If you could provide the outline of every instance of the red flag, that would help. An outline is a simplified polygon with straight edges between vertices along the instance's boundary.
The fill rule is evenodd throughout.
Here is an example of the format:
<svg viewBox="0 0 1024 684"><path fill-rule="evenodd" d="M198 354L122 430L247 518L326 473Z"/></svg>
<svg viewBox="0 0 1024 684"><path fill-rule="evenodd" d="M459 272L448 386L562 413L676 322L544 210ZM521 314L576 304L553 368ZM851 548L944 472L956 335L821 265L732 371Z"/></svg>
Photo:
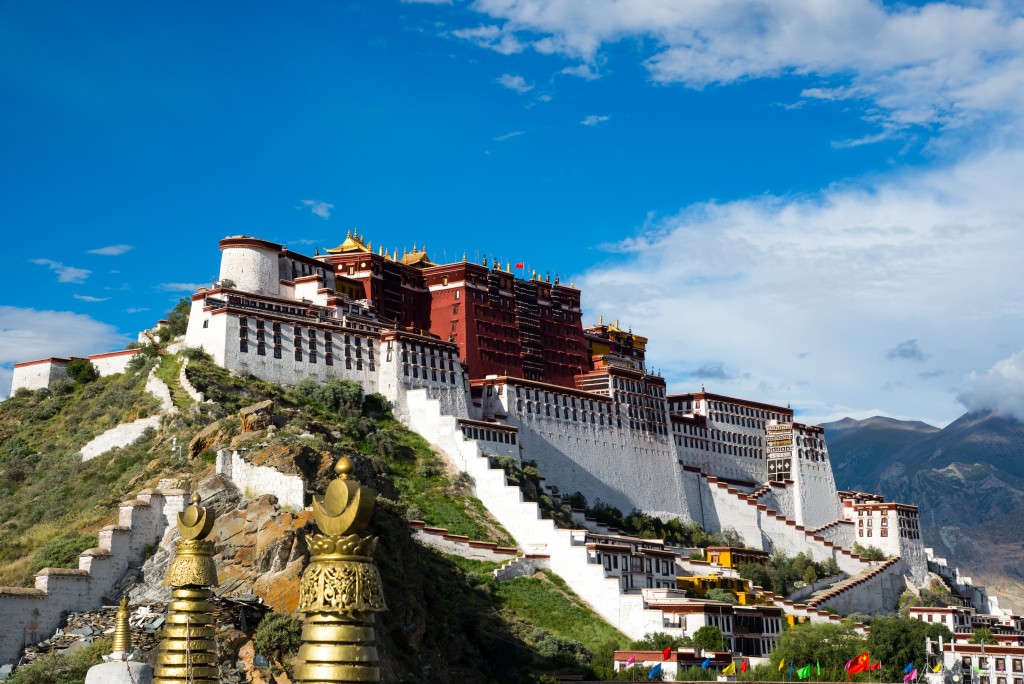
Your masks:
<svg viewBox="0 0 1024 684"><path fill-rule="evenodd" d="M868 669L871 670L876 670L881 669L882 665L880 661L871 665Z"/></svg>
<svg viewBox="0 0 1024 684"><path fill-rule="evenodd" d="M864 652L858 656L852 661L847 669L848 673L848 679L852 680L852 674L863 672L869 669L871 665L869 652Z"/></svg>
<svg viewBox="0 0 1024 684"><path fill-rule="evenodd" d="M748 660L744 659L741 664L740 669L741 673L745 673L747 671L748 665Z"/></svg>
<svg viewBox="0 0 1024 684"><path fill-rule="evenodd" d="M514 269L523 269L526 267L525 266L524 262L520 262L515 265Z"/></svg>
<svg viewBox="0 0 1024 684"><path fill-rule="evenodd" d="M669 659L672 650L672 646L669 646L664 649L662 653L663 657L663 661Z"/></svg>

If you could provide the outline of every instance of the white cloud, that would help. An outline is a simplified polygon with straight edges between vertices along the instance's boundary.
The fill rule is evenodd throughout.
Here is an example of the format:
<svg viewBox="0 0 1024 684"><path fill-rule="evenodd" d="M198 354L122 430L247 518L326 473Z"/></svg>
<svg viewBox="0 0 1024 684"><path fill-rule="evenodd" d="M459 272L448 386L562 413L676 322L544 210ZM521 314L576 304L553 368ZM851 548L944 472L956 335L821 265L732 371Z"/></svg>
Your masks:
<svg viewBox="0 0 1024 684"><path fill-rule="evenodd" d="M992 1L963 4L936 2L917 7L906 3L887 5L870 0L785 1L766 3L755 0L699 0L692 2L656 2L637 0L476 0L471 7L490 21L475 28L452 31L452 35L507 54L530 48L543 54L557 54L592 66L602 60L601 48L624 39L644 38L645 64L653 80L699 89L712 85L791 74L842 78L844 86L805 90L805 97L825 96L831 99L864 99L886 110L885 119L897 126L934 123L957 127L992 113L1024 111L1024 24L1018 4ZM576 65L563 73L585 75Z"/></svg>
<svg viewBox="0 0 1024 684"><path fill-rule="evenodd" d="M509 89L522 94L526 93L534 89L534 85L527 82L524 77L518 75L504 74L496 79L495 82Z"/></svg>
<svg viewBox="0 0 1024 684"><path fill-rule="evenodd" d="M171 282L154 285L155 289L162 291L175 292L195 292L201 287L210 287L209 283L172 282Z"/></svg>
<svg viewBox="0 0 1024 684"><path fill-rule="evenodd" d="M0 396L7 396L10 390L11 366L15 363L54 356L63 357L74 355L82 356L122 348L130 339L108 324L96 320L87 315L64 311L41 310L0 305Z"/></svg>
<svg viewBox="0 0 1024 684"><path fill-rule="evenodd" d="M564 68L558 73L565 75L575 76L587 80L597 80L601 75L595 71L591 65L585 63L569 67Z"/></svg>
<svg viewBox="0 0 1024 684"><path fill-rule="evenodd" d="M494 137L492 140L500 142L514 138L525 134L525 131L514 131Z"/></svg>
<svg viewBox="0 0 1024 684"><path fill-rule="evenodd" d="M65 265L59 262L48 259L33 259L32 263L48 267L56 273L58 282L69 283L83 283L92 272L89 270Z"/></svg>
<svg viewBox="0 0 1024 684"><path fill-rule="evenodd" d="M92 303L108 301L110 298L90 296L90 295L73 294L73 297L78 300Z"/></svg>
<svg viewBox="0 0 1024 684"><path fill-rule="evenodd" d="M582 285L589 319L614 314L649 338L649 365L664 370L673 391L695 389L686 375L696 368L744 369L750 373L710 381L708 390L780 403L791 401L811 419L832 416L841 404L853 413L867 410L943 423L958 415L953 388L922 383L918 364L896 364L885 357L888 349L898 358L916 358L926 348L929 365L947 370L951 382L1006 355L1002 343L1018 344L1024 333L1024 282L1019 275L1024 256L1024 194L1017 191L1024 151L994 152L935 170L910 172L862 186L835 186L811 196L758 198L726 203L700 203L662 221L648 219L637 233L607 247L614 255L575 280ZM881 397L878 387L891 388Z"/></svg>
<svg viewBox="0 0 1024 684"><path fill-rule="evenodd" d="M305 199L307 200L302 200L302 204L310 208L311 213L326 220L330 218L331 212L335 205L325 202L317 200Z"/></svg>
<svg viewBox="0 0 1024 684"><path fill-rule="evenodd" d="M515 54L523 51L525 47L514 35L504 32L500 27L492 25L484 25L473 28L461 29L452 31L451 35L506 55Z"/></svg>
<svg viewBox="0 0 1024 684"><path fill-rule="evenodd" d="M149 311L149 307L133 307L125 309L125 313L133 314L142 312Z"/></svg>
<svg viewBox="0 0 1024 684"><path fill-rule="evenodd" d="M970 411L992 411L1003 416L1015 418L1019 421L1024 421L1024 350L997 362L984 374L971 373L968 377L966 388L959 393L958 400Z"/></svg>
<svg viewBox="0 0 1024 684"><path fill-rule="evenodd" d="M87 250L87 253L96 255L115 256L123 254L131 250L132 246L124 244L117 244L89 250Z"/></svg>
<svg viewBox="0 0 1024 684"><path fill-rule="evenodd" d="M581 124L590 127L609 121L611 117L608 115L589 115L579 122Z"/></svg>

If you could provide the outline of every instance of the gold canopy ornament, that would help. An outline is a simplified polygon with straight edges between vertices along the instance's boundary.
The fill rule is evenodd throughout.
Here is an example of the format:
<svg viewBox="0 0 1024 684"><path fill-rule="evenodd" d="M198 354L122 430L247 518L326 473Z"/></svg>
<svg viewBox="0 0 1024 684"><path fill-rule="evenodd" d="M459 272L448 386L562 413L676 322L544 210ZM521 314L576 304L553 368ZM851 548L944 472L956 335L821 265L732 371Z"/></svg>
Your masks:
<svg viewBox="0 0 1024 684"><path fill-rule="evenodd" d="M176 544L175 556L164 582L173 588L154 675L153 684L220 682L212 611L214 607L209 601L214 592L208 587L218 585L216 567L213 558L214 543L206 539L212 529L216 517L200 504L200 496L194 493L191 505L178 515L177 528L181 539Z"/></svg>
<svg viewBox="0 0 1024 684"><path fill-rule="evenodd" d="M298 611L305 614L302 638L294 680L308 684L323 683L379 681L378 657L373 626L373 613L386 610L379 573L371 557L378 542L378 537L358 535L369 524L375 505L376 491L348 479L354 467L349 458L342 457L334 469L339 476L331 483L323 497L314 497L313 508L316 525L323 534L313 534L310 539L311 560L301 579Z"/></svg>

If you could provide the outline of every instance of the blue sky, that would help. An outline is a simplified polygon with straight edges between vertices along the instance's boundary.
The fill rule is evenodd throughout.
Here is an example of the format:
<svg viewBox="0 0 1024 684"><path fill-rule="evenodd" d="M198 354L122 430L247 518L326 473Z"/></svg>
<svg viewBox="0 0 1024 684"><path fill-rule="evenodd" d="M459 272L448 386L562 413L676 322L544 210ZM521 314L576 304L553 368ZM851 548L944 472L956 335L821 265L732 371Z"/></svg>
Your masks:
<svg viewBox="0 0 1024 684"><path fill-rule="evenodd" d="M1024 416L1022 285L1021 115L1024 110L1024 21L1012 3L904 3L605 0L477 0L470 2L142 3L5 3L0 9L0 121L6 134L0 162L0 221L9 244L0 317L0 386L9 386L11 364L48 355L87 354L120 347L218 270L218 238L250 233L306 251L339 243L350 228L391 249L426 244L436 259L496 257L558 275L583 287L587 319L617 319L652 338L649 359L677 392L699 388L794 406L807 421L881 414L945 424L969 406Z"/></svg>

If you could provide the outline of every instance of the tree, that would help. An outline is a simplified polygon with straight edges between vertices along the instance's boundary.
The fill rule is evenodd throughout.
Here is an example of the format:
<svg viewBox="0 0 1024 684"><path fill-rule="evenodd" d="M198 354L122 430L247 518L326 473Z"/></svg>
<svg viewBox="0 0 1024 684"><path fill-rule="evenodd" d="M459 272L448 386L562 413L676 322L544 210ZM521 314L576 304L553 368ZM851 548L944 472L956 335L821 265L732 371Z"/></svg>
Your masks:
<svg viewBox="0 0 1024 684"><path fill-rule="evenodd" d="M818 581L818 575L813 565L808 565L803 573L803 581L808 584L813 584Z"/></svg>
<svg viewBox="0 0 1024 684"><path fill-rule="evenodd" d="M705 625L697 630L692 637L692 645L698 651L726 651L730 650L728 645L720 628L712 625Z"/></svg>
<svg viewBox="0 0 1024 684"><path fill-rule="evenodd" d="M868 646L873 658L883 663L883 681L901 681L904 666L909 662L922 663L927 662L925 650L925 639L930 638L936 642L941 635L948 643L952 638L952 634L946 626L940 623L928 623L913 619L884 617L873 620L868 642Z"/></svg>
<svg viewBox="0 0 1024 684"><path fill-rule="evenodd" d="M823 672L830 670L843 674L843 665L865 649L864 639L857 634L852 625L839 623L826 622L824 623L803 623L783 632L770 656L772 665L777 669L780 661L799 664L820 663Z"/></svg>
<svg viewBox="0 0 1024 684"><path fill-rule="evenodd" d="M975 629L969 641L972 644L993 644L997 643L994 635L990 628L979 628Z"/></svg>
<svg viewBox="0 0 1024 684"><path fill-rule="evenodd" d="M185 334L187 328L191 307L191 301L182 297L176 305L166 316L166 324L159 329L158 334L159 340L165 344L170 341Z"/></svg>
<svg viewBox="0 0 1024 684"><path fill-rule="evenodd" d="M67 364L66 371L69 378L76 382L83 384L90 382L99 377L99 373L95 366L87 359L73 359Z"/></svg>
<svg viewBox="0 0 1024 684"><path fill-rule="evenodd" d="M642 639L633 641L630 647L633 650L654 650L661 651L668 647L675 649L680 646L687 646L686 637L677 637L661 632L652 632L644 635Z"/></svg>
<svg viewBox="0 0 1024 684"><path fill-rule="evenodd" d="M863 546L855 542L853 550L855 554L868 561L883 561L887 559L887 557L883 551L877 547L871 545Z"/></svg>

